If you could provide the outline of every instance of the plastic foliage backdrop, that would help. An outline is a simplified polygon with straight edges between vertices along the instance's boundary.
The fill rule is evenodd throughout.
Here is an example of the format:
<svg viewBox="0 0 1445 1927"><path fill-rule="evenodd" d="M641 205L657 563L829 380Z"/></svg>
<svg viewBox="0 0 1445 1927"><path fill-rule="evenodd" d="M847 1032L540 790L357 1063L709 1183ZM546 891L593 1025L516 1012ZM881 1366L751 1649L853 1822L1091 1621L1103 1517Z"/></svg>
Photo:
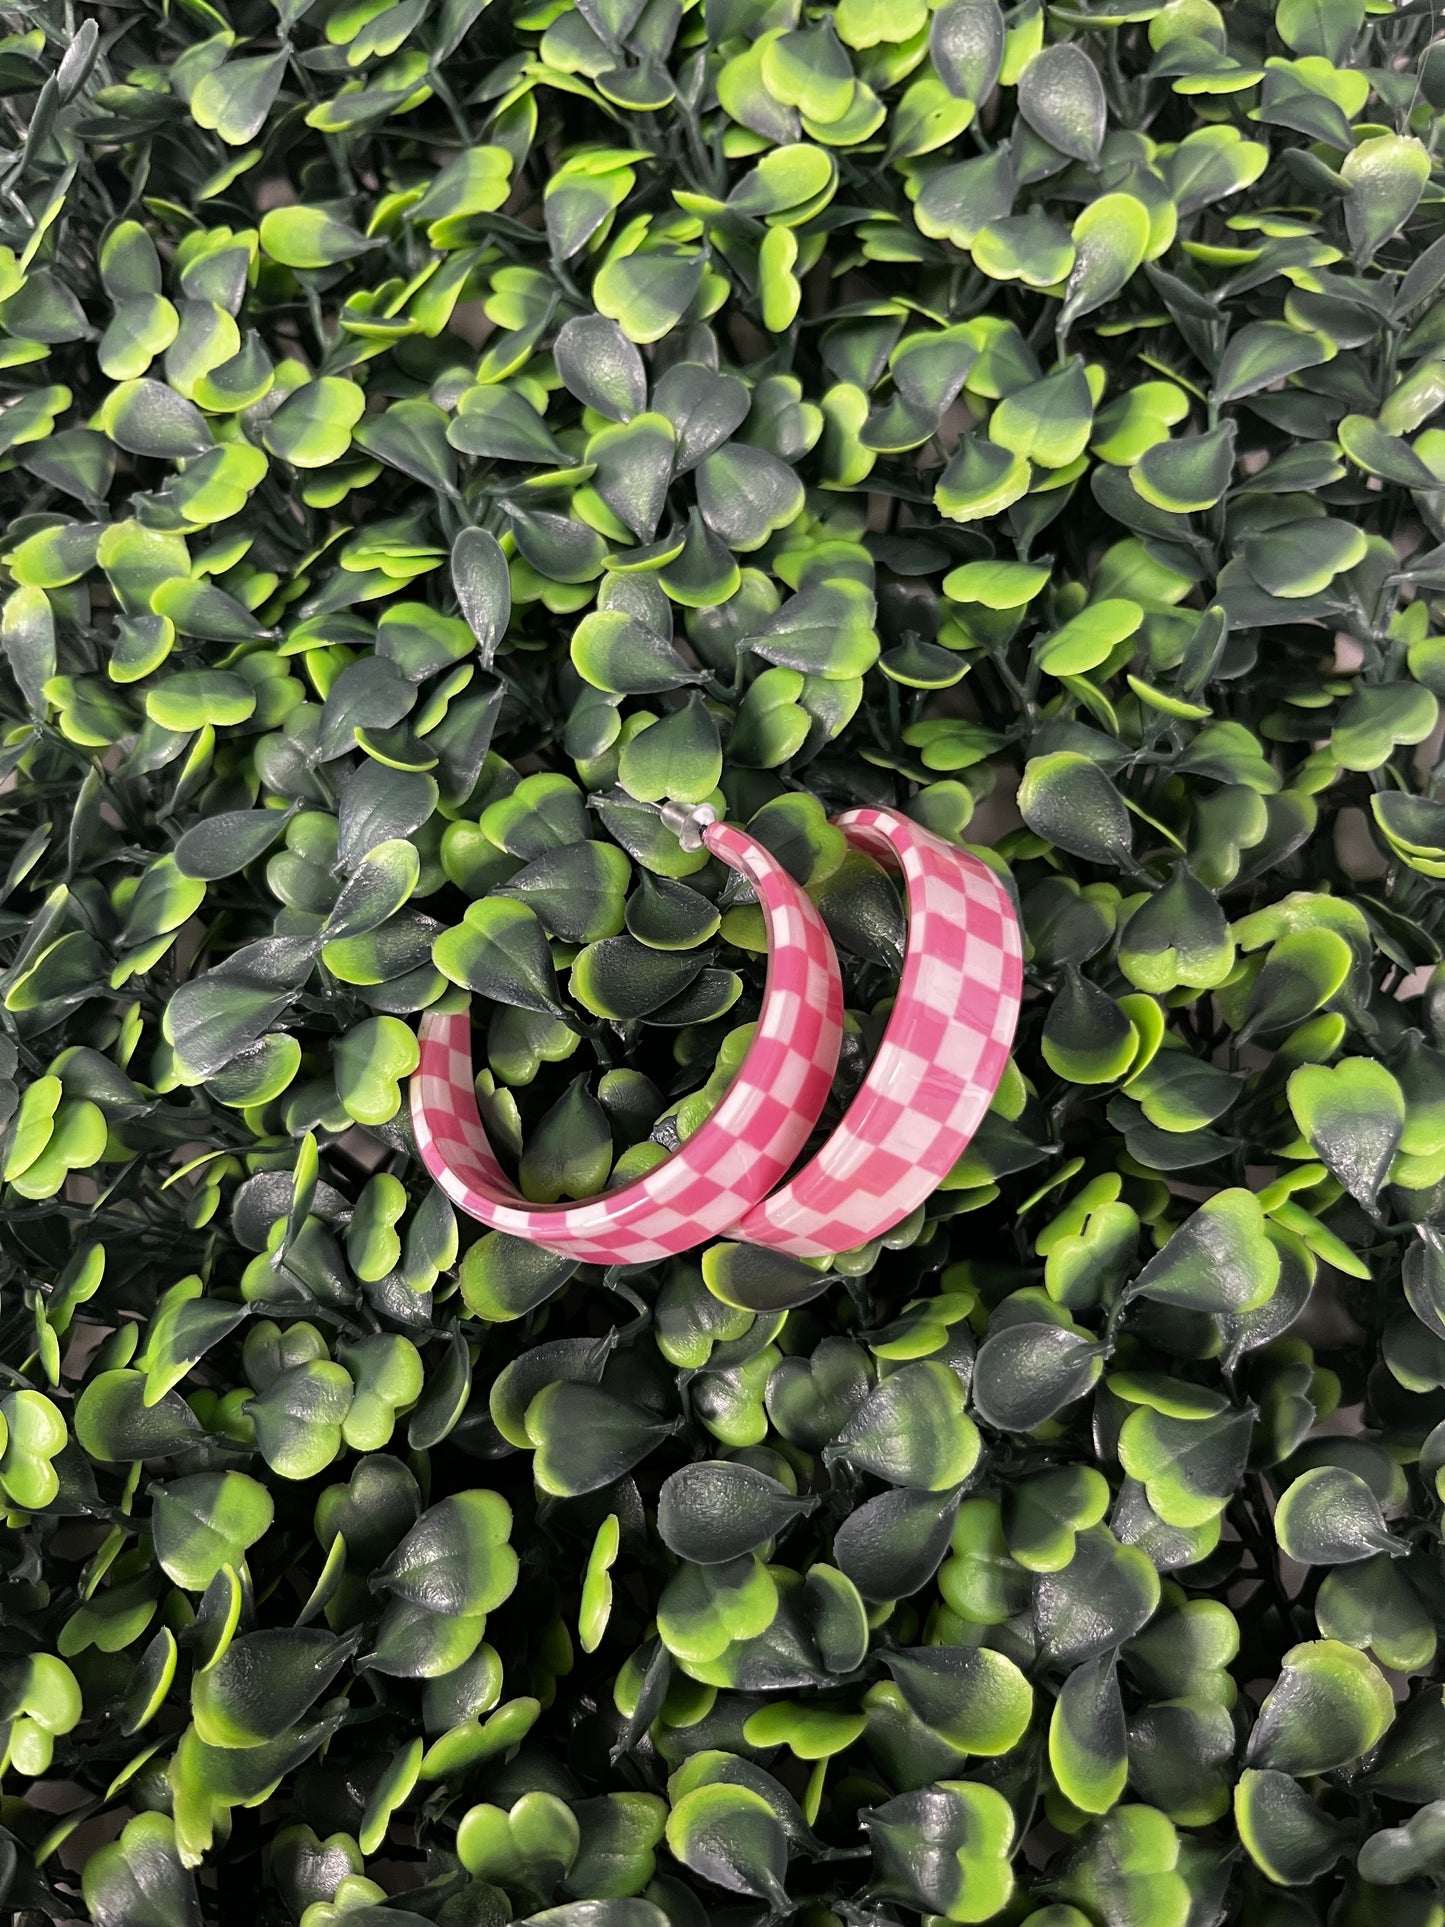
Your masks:
<svg viewBox="0 0 1445 1927"><path fill-rule="evenodd" d="M4 9L0 201L3 1279L0 1904L18 1924L669 1927L1007 1922L1039 1927L1441 1927L1445 1874L1441 1493L1445 1457L1445 801L1435 796L1445 579L1444 51L1422 6L1346 0L1096 6L909 0L293 0L66 7ZM1029 940L1028 998L1015 1057L980 1136L924 1212L830 1268L720 1243L651 1274L604 1275L458 1222L413 1155L404 1097L418 1013L472 997L487 1122L535 1200L582 1197L660 1160L714 1105L744 1047L764 973L757 906L659 825L658 801L712 798L774 848L817 900L843 953L850 1020L833 1117L880 1033L906 932L898 894L826 821L855 801L894 801L1011 875Z"/></svg>

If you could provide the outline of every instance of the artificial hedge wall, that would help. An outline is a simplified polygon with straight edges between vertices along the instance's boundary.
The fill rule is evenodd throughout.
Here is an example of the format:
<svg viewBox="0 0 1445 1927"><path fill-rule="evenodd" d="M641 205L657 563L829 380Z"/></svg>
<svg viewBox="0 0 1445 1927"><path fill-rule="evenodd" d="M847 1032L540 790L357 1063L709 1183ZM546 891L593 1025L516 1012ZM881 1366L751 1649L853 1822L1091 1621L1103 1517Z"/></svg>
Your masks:
<svg viewBox="0 0 1445 1927"><path fill-rule="evenodd" d="M1445 1878L1441 1479L1445 1466L1445 804L1433 795L1445 653L1431 598L1445 590L1445 194L1445 52L1424 6L1363 0L1086 5L907 0L310 0L39 5L3 10L0 211L3 1279L0 1904L18 1924L607 1927L1025 1921L1032 1927L1441 1927ZM816 898L843 953L850 1023L833 1116L879 1035L906 931L895 888L826 822L851 802L896 802L1013 878L1030 949L1017 1055L983 1131L926 1212L827 1269L722 1244L653 1273L602 1274L459 1224L414 1157L404 1098L418 1012L472 992L485 1116L535 1199L583 1196L660 1158L704 1117L738 1060L763 980L757 910L651 806L709 797L771 845Z"/></svg>

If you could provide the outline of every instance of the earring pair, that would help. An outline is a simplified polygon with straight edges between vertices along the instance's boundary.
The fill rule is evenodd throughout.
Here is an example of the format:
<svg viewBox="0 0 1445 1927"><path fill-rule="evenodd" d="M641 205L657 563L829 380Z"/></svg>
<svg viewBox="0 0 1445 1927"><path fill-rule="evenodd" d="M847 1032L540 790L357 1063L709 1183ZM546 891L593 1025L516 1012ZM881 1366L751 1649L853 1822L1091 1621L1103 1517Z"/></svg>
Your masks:
<svg viewBox="0 0 1445 1927"><path fill-rule="evenodd" d="M901 982L877 1053L841 1121L814 1156L789 1177L829 1095L842 1041L842 992L837 956L817 908L762 843L706 808L684 812L670 806L662 813L688 845L702 847L753 885L765 921L769 959L761 1010L744 1060L719 1104L670 1159L625 1187L570 1205L532 1206L510 1185L491 1148L478 1112L467 1010L425 1016L411 1095L414 1134L426 1169L455 1205L485 1225L587 1263L649 1265L721 1235L800 1257L831 1255L863 1245L897 1225L931 1194L971 1140L1003 1075L1020 1008L1023 947L1010 894L988 866L890 808L858 808L832 819L849 844L901 873L908 897L909 929Z"/></svg>

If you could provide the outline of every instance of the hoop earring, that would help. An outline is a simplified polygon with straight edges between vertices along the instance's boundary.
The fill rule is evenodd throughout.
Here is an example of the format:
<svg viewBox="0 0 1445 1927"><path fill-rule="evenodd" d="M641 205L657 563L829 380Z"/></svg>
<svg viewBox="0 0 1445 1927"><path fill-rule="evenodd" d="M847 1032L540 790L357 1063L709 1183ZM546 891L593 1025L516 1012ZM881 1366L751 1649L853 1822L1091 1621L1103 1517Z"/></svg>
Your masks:
<svg viewBox="0 0 1445 1927"><path fill-rule="evenodd" d="M909 929L904 966L896 1000L875 1059L840 1124L815 1156L784 1186L738 1219L728 1236L802 1257L829 1255L861 1246L899 1223L934 1191L976 1132L1003 1074L1021 1006L1022 948L1017 918L1006 888L986 865L890 809L861 808L833 819L852 845L902 871L908 894Z"/></svg>
<svg viewBox="0 0 1445 1927"><path fill-rule="evenodd" d="M837 958L820 916L803 891L761 843L702 807L695 811L664 808L662 815L691 848L702 846L754 885L767 927L769 954L762 1008L745 1059L716 1109L667 1162L616 1192L564 1206L530 1206L507 1179L488 1142L476 1105L469 1012L432 1015L420 1027L420 1066L412 1082L412 1118L418 1150L431 1176L455 1204L485 1225L581 1261L607 1265L655 1263L718 1235L781 1181L804 1146L828 1096L841 1044L842 998Z"/></svg>

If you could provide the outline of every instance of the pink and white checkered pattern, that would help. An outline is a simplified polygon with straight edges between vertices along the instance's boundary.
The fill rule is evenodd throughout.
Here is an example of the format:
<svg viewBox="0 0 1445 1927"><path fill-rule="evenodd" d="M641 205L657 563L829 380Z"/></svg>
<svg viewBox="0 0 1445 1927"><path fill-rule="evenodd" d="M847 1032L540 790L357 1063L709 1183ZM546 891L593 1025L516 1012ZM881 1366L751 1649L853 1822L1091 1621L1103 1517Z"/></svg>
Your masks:
<svg viewBox="0 0 1445 1927"><path fill-rule="evenodd" d="M410 1090L417 1147L432 1178L466 1214L495 1229L582 1261L608 1265L654 1263L718 1235L779 1184L801 1151L826 1102L841 1044L842 996L836 953L817 911L779 863L756 840L729 824L712 824L703 833L708 849L754 885L768 926L769 960L762 1008L746 1058L717 1108L668 1161L631 1185L570 1206L530 1206L506 1179L487 1141L475 1096L469 1013L433 1014L422 1021L420 1065Z"/></svg>
<svg viewBox="0 0 1445 1927"><path fill-rule="evenodd" d="M899 992L877 1055L840 1125L820 1150L788 1184L738 1218L728 1236L803 1257L832 1254L858 1246L894 1227L927 1198L961 1155L981 1121L1004 1072L1021 1005L1022 951L1018 922L1007 890L987 866L892 810L863 808L833 819L852 844L902 872L908 894L909 936Z"/></svg>

